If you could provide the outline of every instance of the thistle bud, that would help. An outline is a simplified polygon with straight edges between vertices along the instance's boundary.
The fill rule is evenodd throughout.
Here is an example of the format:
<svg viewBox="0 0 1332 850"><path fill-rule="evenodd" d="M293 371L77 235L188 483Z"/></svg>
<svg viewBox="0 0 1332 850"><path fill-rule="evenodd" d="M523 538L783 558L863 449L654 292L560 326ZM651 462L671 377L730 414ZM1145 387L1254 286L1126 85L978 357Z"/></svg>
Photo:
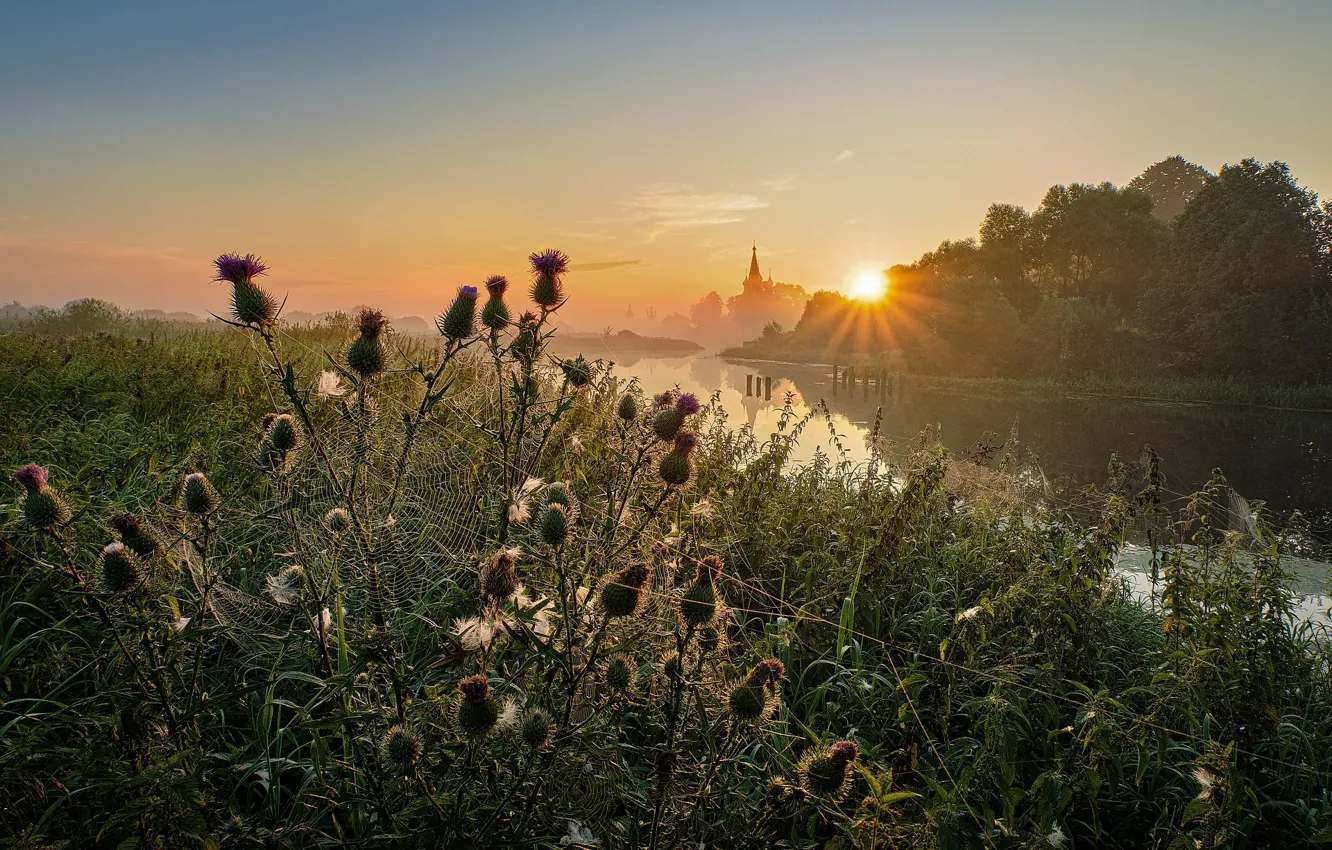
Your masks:
<svg viewBox="0 0 1332 850"><path fill-rule="evenodd" d="M620 618L633 615L639 603L642 589L651 574L647 565L639 563L630 563L613 574L601 590L601 603L606 615L612 618Z"/></svg>
<svg viewBox="0 0 1332 850"><path fill-rule="evenodd" d="M107 595L117 595L128 594L138 589L144 580L144 575L138 560L131 550L119 543L111 543L102 550L98 575L101 588Z"/></svg>
<svg viewBox="0 0 1332 850"><path fill-rule="evenodd" d="M22 515L24 524L31 528L40 529L51 529L69 522L72 516L70 509L56 492L48 486L49 473L46 468L30 463L20 468L13 473L14 480L24 488L25 492L22 504Z"/></svg>
<svg viewBox="0 0 1332 850"><path fill-rule="evenodd" d="M219 506L219 497L217 491L203 473L195 472L186 476L182 489L181 504L188 512L197 516L202 516L213 513Z"/></svg>
<svg viewBox="0 0 1332 850"><path fill-rule="evenodd" d="M568 257L558 250L549 249L529 256L529 260L533 269L534 281L530 293L531 300L547 311L557 309L564 299L561 277L568 269Z"/></svg>
<svg viewBox="0 0 1332 850"><path fill-rule="evenodd" d="M616 414L620 419L626 422L632 422L638 417L638 407L637 402L633 395L629 394L625 394L620 400L617 407Z"/></svg>
<svg viewBox="0 0 1332 850"><path fill-rule="evenodd" d="M768 659L760 662L752 668L744 681L733 689L729 698L729 707L737 719L744 721L756 720L766 715L774 703L778 684L784 675L784 665L777 659Z"/></svg>
<svg viewBox="0 0 1332 850"><path fill-rule="evenodd" d="M480 572L480 592L483 599L494 602L501 602L514 596L518 588L516 568L517 555L515 551L502 546L483 566Z"/></svg>
<svg viewBox="0 0 1332 850"><path fill-rule="evenodd" d="M527 312L522 315L519 320L519 329L510 347L511 353L520 360L525 361L531 360L537 354L539 345L537 324L538 320L534 314Z"/></svg>
<svg viewBox="0 0 1332 850"><path fill-rule="evenodd" d="M271 418L266 427L267 434L266 440L275 450L285 455L297 449L301 439L300 432L293 417L289 414L270 414Z"/></svg>
<svg viewBox="0 0 1332 850"><path fill-rule="evenodd" d="M121 511L113 514L108 523L110 527L120 538L122 543L138 556L145 558L151 558L160 552L165 546L156 530L142 521L136 514L126 511Z"/></svg>
<svg viewBox="0 0 1332 850"><path fill-rule="evenodd" d="M710 624L716 616L717 608L717 597L714 583L719 578L722 565L721 559L714 555L708 555L698 565L695 582L686 591L680 602L680 613L684 622L691 627L698 627Z"/></svg>
<svg viewBox="0 0 1332 850"><path fill-rule="evenodd" d="M484 674L477 674L461 680L459 684L460 698L457 715L459 728L468 738L477 738L485 736L494 727L499 715L499 707L490 694L489 682Z"/></svg>
<svg viewBox="0 0 1332 850"><path fill-rule="evenodd" d="M487 279L485 285L490 297L481 312L481 323L493 331L500 330L507 326L510 320L510 313L503 299L505 293L508 287L508 282L505 277L497 275Z"/></svg>
<svg viewBox="0 0 1332 850"><path fill-rule="evenodd" d="M326 512L323 518L324 525L328 531L336 537L340 536L348 531L351 526L351 518L349 513L345 508L339 507L335 507Z"/></svg>
<svg viewBox="0 0 1332 850"><path fill-rule="evenodd" d="M382 741L381 748L386 761L399 773L406 775L413 772L422 755L423 749L422 740L416 732L401 725L397 725L388 730Z"/></svg>
<svg viewBox="0 0 1332 850"><path fill-rule="evenodd" d="M591 380L591 368L581 353L576 359L567 359L560 365L566 381L574 388L581 388L587 386Z"/></svg>
<svg viewBox="0 0 1332 850"><path fill-rule="evenodd" d="M551 723L549 716L539 708L527 714L522 723L520 730L520 737L526 745L533 749L539 749L545 745L549 738Z"/></svg>
<svg viewBox="0 0 1332 850"><path fill-rule="evenodd" d="M461 286L458 291L454 300L445 313L436 322L439 333L451 341L457 341L469 338L476 333L476 306L478 298L478 289L473 286Z"/></svg>
<svg viewBox="0 0 1332 850"><path fill-rule="evenodd" d="M237 253L220 255L214 262L217 272L215 280L232 283L232 315L235 321L267 330L277 318L278 302L253 280L267 272L267 267L257 255L249 254L242 256Z"/></svg>
<svg viewBox="0 0 1332 850"><path fill-rule="evenodd" d="M673 681L679 681L683 676L683 663L680 656L676 653L671 653L663 660L662 670L663 674L669 679Z"/></svg>
<svg viewBox="0 0 1332 850"><path fill-rule="evenodd" d="M848 768L858 757L858 749L854 743L847 741L839 741L823 753L808 755L801 763L800 770L803 786L812 794L823 797L838 798L845 793L848 783Z"/></svg>
<svg viewBox="0 0 1332 850"><path fill-rule="evenodd" d="M663 456L659 464L658 472L663 482L671 486L682 486L688 482L692 474L692 466L687 454L676 451L672 451Z"/></svg>
<svg viewBox="0 0 1332 850"><path fill-rule="evenodd" d="M381 312L367 308L362 310L358 316L360 335L347 349L345 357L348 366L363 378L371 378L383 371L386 364L386 353L381 335L388 323Z"/></svg>
<svg viewBox="0 0 1332 850"><path fill-rule="evenodd" d="M569 522L566 506L559 504L548 504L541 515L540 526L541 535L544 542L552 546L558 546L563 544L567 538Z"/></svg>
<svg viewBox="0 0 1332 850"><path fill-rule="evenodd" d="M684 425L685 417L674 407L667 407L656 414L652 421L652 428L657 437L663 441L671 441Z"/></svg>
<svg viewBox="0 0 1332 850"><path fill-rule="evenodd" d="M632 682L633 674L631 669L625 661L618 659L614 659L608 663L605 673L606 683L612 688L618 691L626 691Z"/></svg>

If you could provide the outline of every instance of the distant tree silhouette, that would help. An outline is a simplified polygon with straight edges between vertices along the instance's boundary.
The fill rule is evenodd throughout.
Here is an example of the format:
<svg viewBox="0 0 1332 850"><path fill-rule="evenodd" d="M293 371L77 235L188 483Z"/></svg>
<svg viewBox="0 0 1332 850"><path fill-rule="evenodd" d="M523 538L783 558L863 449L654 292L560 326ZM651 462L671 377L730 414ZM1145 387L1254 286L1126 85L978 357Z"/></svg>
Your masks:
<svg viewBox="0 0 1332 850"><path fill-rule="evenodd" d="M1147 194L1153 202L1152 214L1162 220L1172 220L1183 211L1188 202L1212 175L1203 167L1175 155L1154 164L1128 183L1127 188L1138 190Z"/></svg>

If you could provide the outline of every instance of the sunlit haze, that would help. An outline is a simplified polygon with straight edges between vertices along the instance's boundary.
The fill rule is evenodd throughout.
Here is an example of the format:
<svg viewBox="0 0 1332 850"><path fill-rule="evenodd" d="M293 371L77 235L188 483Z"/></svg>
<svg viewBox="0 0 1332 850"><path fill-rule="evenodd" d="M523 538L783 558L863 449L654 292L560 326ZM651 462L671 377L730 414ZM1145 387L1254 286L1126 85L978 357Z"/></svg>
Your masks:
<svg viewBox="0 0 1332 850"><path fill-rule="evenodd" d="M725 3L681 9L672 4L64 3L8 4L0 26L0 298L53 305L91 294L137 309L223 310L226 291L210 282L209 260L222 251L258 252L272 265L269 286L290 296L289 309L317 311L370 303L396 315L438 313L456 287L498 272L521 278L528 252L556 246L572 257L568 322L581 327L619 326L629 310L684 311L708 291L737 294L755 241L765 278L872 298L864 280L847 290L847 272L865 262L908 263L946 238L971 237L992 201L1034 206L1052 183L1127 181L1157 160L1178 153L1213 170L1247 156L1284 160L1312 190L1332 190L1331 5L1317 0L1256 4L1197 0L1173 3L862 3L841 4Z"/></svg>

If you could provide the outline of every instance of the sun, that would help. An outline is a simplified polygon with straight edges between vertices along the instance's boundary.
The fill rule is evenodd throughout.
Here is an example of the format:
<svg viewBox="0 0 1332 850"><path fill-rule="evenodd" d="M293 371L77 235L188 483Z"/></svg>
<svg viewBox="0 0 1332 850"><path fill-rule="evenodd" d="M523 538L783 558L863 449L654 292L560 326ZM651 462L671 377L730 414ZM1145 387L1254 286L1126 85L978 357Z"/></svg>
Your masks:
<svg viewBox="0 0 1332 850"><path fill-rule="evenodd" d="M886 274L880 269L874 267L866 266L860 268L853 272L849 279L848 290L849 297L859 301L872 302L882 300L887 294L888 283Z"/></svg>

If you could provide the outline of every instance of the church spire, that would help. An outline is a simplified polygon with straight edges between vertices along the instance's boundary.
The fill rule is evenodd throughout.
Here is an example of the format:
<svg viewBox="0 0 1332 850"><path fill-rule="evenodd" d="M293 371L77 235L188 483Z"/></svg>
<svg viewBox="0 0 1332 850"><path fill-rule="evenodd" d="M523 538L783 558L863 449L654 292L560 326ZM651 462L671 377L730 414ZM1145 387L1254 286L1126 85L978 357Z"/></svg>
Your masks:
<svg viewBox="0 0 1332 850"><path fill-rule="evenodd" d="M752 250L751 262L747 279L749 281L762 281L762 276L759 267L756 250L756 243L754 243Z"/></svg>

